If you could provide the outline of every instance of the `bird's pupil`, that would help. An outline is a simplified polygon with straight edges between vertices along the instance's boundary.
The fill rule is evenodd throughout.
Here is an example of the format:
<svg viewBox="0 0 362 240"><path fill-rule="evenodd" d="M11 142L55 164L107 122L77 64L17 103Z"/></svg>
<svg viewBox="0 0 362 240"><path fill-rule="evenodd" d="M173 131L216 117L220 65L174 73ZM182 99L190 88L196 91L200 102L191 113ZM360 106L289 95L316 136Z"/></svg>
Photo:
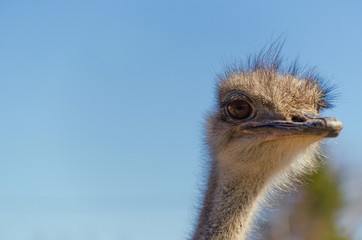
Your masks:
<svg viewBox="0 0 362 240"><path fill-rule="evenodd" d="M250 116L252 111L251 107L249 103L243 100L237 100L230 102L227 106L227 110L230 116L236 119L240 119L238 120L244 119Z"/></svg>

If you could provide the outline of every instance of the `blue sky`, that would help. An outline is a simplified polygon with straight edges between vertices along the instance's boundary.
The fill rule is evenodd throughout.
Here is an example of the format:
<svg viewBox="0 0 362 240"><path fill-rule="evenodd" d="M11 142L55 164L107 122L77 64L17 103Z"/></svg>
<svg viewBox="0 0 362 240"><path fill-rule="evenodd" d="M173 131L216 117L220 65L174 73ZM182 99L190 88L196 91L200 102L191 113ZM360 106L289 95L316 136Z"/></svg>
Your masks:
<svg viewBox="0 0 362 240"><path fill-rule="evenodd" d="M335 108L324 113L341 119L345 127L339 138L328 141L339 165L349 168L361 169L361 120L362 16L362 4L357 1L93 1L0 1L0 145L0 239L105 239L137 240L142 239L185 239L192 228L196 210L195 205L200 196L198 190L202 176L202 160L205 156L203 143L203 118L213 105L215 77L230 59L239 59L260 50L264 45L281 35L286 36L284 55L291 59L298 57L301 63L317 67L321 74L338 85L340 93Z"/></svg>

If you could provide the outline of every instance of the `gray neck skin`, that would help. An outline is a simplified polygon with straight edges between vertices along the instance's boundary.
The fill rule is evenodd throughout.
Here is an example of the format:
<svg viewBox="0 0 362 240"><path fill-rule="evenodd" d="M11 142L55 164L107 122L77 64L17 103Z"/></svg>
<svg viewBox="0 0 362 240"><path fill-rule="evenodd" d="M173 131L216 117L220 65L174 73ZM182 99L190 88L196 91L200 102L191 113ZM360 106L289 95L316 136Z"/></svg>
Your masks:
<svg viewBox="0 0 362 240"><path fill-rule="evenodd" d="M264 186L265 179L259 175L257 179L251 175L247 176L249 173L235 175L230 178L227 173L221 173L214 165L209 177L208 186L205 197L197 228L192 239L195 240L240 240L245 239L246 235L256 203L257 198ZM221 176L228 176L227 178Z"/></svg>

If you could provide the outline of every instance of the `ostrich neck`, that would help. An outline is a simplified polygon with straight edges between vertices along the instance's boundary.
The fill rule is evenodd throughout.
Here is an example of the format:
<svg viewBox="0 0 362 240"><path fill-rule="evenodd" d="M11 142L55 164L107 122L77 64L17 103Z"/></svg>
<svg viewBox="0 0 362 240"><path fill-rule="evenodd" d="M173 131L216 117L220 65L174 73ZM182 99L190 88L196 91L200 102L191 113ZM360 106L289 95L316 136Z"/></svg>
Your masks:
<svg viewBox="0 0 362 240"><path fill-rule="evenodd" d="M220 169L213 164L209 178L208 187L205 196L201 213L199 219L198 225L194 235L193 240L240 240L245 239L249 224L252 219L252 214L256 206L256 202L257 198L264 186L265 178L263 174L256 176L249 172L240 173L236 174L233 170Z"/></svg>

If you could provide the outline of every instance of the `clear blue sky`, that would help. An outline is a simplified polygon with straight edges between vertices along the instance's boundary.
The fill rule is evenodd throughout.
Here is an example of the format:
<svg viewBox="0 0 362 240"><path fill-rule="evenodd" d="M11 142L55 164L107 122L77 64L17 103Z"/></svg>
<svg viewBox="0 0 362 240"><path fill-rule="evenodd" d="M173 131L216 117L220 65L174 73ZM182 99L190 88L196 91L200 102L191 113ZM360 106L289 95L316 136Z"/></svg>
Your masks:
<svg viewBox="0 0 362 240"><path fill-rule="evenodd" d="M0 2L0 190L0 239L61 240L83 239L92 240L152 240L185 239L191 229L196 210L194 206L198 199L202 165L200 160L205 156L203 144L203 117L213 105L214 84L216 73L221 72L226 61L244 57L259 50L272 39L286 32L287 38L283 54L288 57L299 57L300 62L312 66L317 65L320 72L338 85L341 93L334 110L329 110L324 114L338 117L346 126L339 138L329 142L340 161L348 167L361 167L362 104L362 3L358 1L159 1L13 1Z"/></svg>

